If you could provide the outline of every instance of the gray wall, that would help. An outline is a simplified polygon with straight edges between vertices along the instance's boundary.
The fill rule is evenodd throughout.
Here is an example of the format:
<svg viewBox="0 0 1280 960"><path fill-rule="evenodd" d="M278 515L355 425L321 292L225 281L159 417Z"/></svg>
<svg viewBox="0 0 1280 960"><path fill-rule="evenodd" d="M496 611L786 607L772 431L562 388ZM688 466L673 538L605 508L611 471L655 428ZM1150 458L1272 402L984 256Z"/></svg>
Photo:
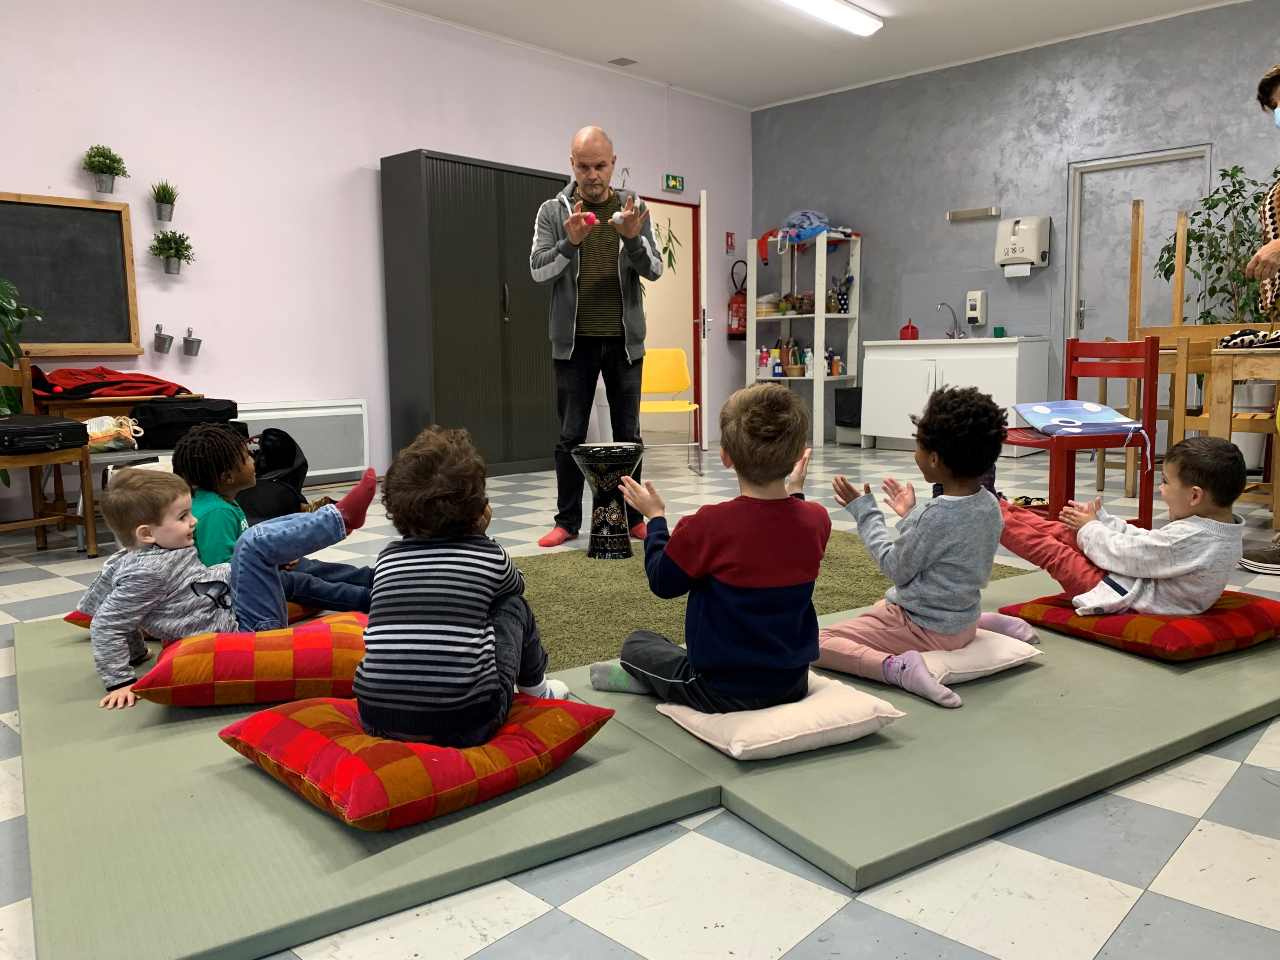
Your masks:
<svg viewBox="0 0 1280 960"><path fill-rule="evenodd" d="M811 207L864 234L861 340L895 338L901 325L903 276L993 269L995 220L949 224L946 210L998 205L1005 217L1049 214L1053 219L1048 273L1051 335L1055 340L1049 383L1061 384L1068 163L1211 142L1213 169L1238 164L1262 180L1280 160L1280 134L1252 98L1258 77L1280 58L1280 0L1254 0L755 112L752 125L754 235L780 224L791 210ZM776 289L775 267L764 269L759 289Z"/></svg>

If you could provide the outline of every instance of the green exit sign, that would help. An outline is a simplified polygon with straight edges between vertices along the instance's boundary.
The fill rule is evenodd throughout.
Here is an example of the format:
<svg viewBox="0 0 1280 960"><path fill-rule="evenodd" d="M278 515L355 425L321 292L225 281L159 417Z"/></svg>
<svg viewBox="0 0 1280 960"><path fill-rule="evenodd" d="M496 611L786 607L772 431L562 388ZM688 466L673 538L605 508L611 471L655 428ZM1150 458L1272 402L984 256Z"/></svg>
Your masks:
<svg viewBox="0 0 1280 960"><path fill-rule="evenodd" d="M663 189L668 191L683 192L684 188L684 177L672 174L666 174L664 178L664 184Z"/></svg>

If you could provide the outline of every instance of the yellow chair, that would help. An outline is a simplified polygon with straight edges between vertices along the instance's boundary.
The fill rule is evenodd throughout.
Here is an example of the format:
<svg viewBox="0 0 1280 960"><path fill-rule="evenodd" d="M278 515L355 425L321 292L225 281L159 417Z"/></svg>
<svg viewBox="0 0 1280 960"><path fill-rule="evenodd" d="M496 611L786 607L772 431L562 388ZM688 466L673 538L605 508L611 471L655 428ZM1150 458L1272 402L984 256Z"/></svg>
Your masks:
<svg viewBox="0 0 1280 960"><path fill-rule="evenodd" d="M691 383L685 352L677 348L657 348L646 350L642 373L641 395L656 394L668 394L673 397L689 388ZM700 476L703 472L700 444L694 438L694 418L699 408L696 403L683 400L641 400L640 413L690 413L688 442L681 444L645 444L646 447L685 446L688 450L687 465Z"/></svg>

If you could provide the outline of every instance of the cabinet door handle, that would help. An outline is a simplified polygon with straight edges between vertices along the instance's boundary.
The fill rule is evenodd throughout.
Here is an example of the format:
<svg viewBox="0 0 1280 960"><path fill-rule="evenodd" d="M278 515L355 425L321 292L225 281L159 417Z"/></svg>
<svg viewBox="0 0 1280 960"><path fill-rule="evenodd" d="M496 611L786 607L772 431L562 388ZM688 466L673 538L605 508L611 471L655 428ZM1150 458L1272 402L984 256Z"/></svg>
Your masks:
<svg viewBox="0 0 1280 960"><path fill-rule="evenodd" d="M507 283L503 283L502 290L502 309L505 315L509 310L509 291ZM508 317L504 316L504 321L508 320Z"/></svg>

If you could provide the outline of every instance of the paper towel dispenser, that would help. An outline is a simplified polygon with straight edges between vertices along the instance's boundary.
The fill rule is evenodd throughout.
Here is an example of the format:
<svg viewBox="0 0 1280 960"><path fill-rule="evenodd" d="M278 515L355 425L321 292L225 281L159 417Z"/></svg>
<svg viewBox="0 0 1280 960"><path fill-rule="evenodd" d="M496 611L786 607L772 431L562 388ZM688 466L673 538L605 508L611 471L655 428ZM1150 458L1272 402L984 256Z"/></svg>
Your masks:
<svg viewBox="0 0 1280 960"><path fill-rule="evenodd" d="M1042 267L1048 264L1051 217L1022 217L1002 220L998 223L995 256L995 265L1003 267L1006 276L1029 276L1031 266Z"/></svg>

